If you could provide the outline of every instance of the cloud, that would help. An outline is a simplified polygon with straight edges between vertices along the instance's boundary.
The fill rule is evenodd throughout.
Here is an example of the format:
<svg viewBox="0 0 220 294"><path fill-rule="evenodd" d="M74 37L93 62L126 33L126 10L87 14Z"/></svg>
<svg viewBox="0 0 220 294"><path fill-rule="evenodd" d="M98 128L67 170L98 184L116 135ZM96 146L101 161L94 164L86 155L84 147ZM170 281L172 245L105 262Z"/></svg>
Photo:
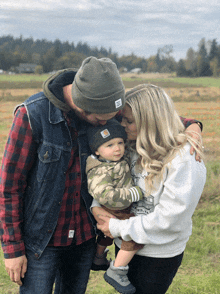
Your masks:
<svg viewBox="0 0 220 294"><path fill-rule="evenodd" d="M65 9L72 9L82 11L100 8L102 8L106 1L86 0L75 1L73 0L46 0L48 1L42 0L15 0L17 1L11 0L1 0L1 4L0 4L4 9L27 10L41 10L43 11L48 10L48 11L62 8Z"/></svg>
<svg viewBox="0 0 220 294"><path fill-rule="evenodd" d="M54 40L58 38L62 41L67 41L77 43L80 41L86 42L91 46L110 48L120 55L133 53L147 57L156 53L158 48L169 44L173 45L175 58L185 57L184 53L191 47L197 49L197 45L202 38L211 39L217 38L220 34L220 4L219 0L193 0L183 0L154 0L150 1L138 0L66 0L27 0L1 0L0 5L0 29L5 35L9 34L16 37L23 35L24 38L31 37L35 39L43 39Z"/></svg>

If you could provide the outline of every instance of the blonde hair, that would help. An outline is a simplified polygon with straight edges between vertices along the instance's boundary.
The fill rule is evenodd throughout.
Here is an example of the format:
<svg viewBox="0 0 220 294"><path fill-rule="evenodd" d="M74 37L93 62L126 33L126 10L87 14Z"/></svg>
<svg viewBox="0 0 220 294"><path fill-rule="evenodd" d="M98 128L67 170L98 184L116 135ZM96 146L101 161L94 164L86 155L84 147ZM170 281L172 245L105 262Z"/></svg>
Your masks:
<svg viewBox="0 0 220 294"><path fill-rule="evenodd" d="M173 159L176 154L184 145L188 141L202 157L201 148L197 148L201 143L192 138L189 134L185 133L185 128L177 112L174 107L173 101L171 99L162 88L153 85L143 84L135 87L126 93L126 104L131 107L137 130L136 150L139 155L138 166L147 171L148 175L145 180L146 187L149 192L152 188L154 177L162 177L164 166ZM132 142L128 142L128 147L132 148Z"/></svg>

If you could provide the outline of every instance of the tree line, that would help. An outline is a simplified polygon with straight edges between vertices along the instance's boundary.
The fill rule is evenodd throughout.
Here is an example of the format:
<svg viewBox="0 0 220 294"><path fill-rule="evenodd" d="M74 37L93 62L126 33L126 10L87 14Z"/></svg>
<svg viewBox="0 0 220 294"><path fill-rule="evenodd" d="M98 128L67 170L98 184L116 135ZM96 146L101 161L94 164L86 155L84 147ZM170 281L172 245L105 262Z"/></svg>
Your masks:
<svg viewBox="0 0 220 294"><path fill-rule="evenodd" d="M86 57L90 56L94 56L98 58L107 57L112 59L117 65L120 71L129 71L135 68L139 68L143 72L177 72L177 76L190 76L194 77L205 76L220 76L220 45L218 45L216 39L207 42L204 38L198 43L198 52L189 47L185 59L180 59L177 63L172 56L173 50L173 45L167 45L158 49L156 54L147 58L139 57L134 54L119 56L116 52L112 52L111 48L107 49L103 47L99 48L90 46L86 43L79 42L76 44L68 42L61 42L58 38L54 41L49 41L45 39L33 41L33 38L24 38L20 35L19 39L9 35L0 37L0 69L7 71L13 71L15 72L20 63L32 63L37 65L36 69L37 73L46 73L66 68L78 68Z"/></svg>
<svg viewBox="0 0 220 294"><path fill-rule="evenodd" d="M190 48L188 50L186 54L186 59L180 59L177 65L177 76L189 76L193 77L208 76L212 76L216 77L220 76L220 45L218 45L216 39L206 42L204 38L199 42L199 48L197 52Z"/></svg>

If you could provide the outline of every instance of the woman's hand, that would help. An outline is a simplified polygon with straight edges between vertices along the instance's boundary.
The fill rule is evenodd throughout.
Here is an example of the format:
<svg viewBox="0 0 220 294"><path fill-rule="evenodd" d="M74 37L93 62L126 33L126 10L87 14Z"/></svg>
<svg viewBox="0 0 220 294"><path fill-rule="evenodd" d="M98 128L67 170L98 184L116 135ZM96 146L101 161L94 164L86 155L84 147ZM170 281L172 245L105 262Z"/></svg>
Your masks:
<svg viewBox="0 0 220 294"><path fill-rule="evenodd" d="M97 228L103 232L105 236L107 236L113 239L114 238L111 234L109 230L109 225L110 217L101 215L99 217L100 223L97 224Z"/></svg>
<svg viewBox="0 0 220 294"><path fill-rule="evenodd" d="M193 138L201 143L201 147L202 145L202 142L201 129L197 123L195 123L191 124L188 128L187 126L186 132L193 137ZM197 152L195 158L196 160L201 162L201 159L198 153ZM196 150L192 147L191 146L190 153L192 156L195 151ZM197 145L197 148L200 148L200 146Z"/></svg>

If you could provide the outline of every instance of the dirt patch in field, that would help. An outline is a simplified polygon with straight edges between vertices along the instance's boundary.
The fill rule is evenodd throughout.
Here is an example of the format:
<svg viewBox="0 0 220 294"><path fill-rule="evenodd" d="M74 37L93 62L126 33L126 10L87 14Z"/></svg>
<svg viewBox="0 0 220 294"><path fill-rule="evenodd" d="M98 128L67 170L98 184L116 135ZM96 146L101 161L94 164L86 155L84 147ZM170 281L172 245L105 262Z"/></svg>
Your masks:
<svg viewBox="0 0 220 294"><path fill-rule="evenodd" d="M28 88L30 89L14 89L0 90L0 96L5 95L18 96L23 96L27 95L30 96L42 90L40 89L34 89Z"/></svg>
<svg viewBox="0 0 220 294"><path fill-rule="evenodd" d="M138 74L130 73L122 73L121 76L123 78L128 78L133 79L131 78L138 79L136 78L141 79L165 79L172 78L176 75L168 73L142 73Z"/></svg>
<svg viewBox="0 0 220 294"><path fill-rule="evenodd" d="M203 101L220 101L220 90L219 88L211 87L186 87L178 88L169 87L165 88L166 93L175 101L192 102L192 101L196 102ZM126 91L130 90L132 88L126 88Z"/></svg>

